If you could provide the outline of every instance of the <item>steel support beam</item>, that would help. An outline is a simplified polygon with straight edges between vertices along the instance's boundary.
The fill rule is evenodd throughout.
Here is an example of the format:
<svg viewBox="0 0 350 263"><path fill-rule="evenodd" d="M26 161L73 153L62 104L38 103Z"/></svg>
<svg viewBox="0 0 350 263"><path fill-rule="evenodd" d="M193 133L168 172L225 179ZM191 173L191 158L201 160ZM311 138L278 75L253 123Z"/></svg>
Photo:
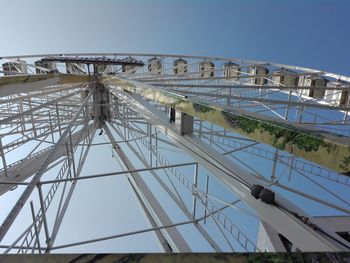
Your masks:
<svg viewBox="0 0 350 263"><path fill-rule="evenodd" d="M162 180L155 171L160 169L153 169L148 165L147 161L143 160L143 159L139 152L135 149L131 145L128 141L127 144L132 151L143 164L146 168L144 169L149 169L150 172L153 176L174 201L186 216L188 220L195 219L195 217L187 208L183 202L182 199L177 197ZM203 226L199 224L194 224L194 225L197 229L207 241L210 246L212 247L215 252L222 252L221 248L220 247L211 237L207 232ZM181 167L179 166L164 165L159 159L158 161L157 155L153 147L149 148L150 154L154 154L156 158L156 163L159 162L164 168L164 170L168 168L172 168ZM122 133L118 132L115 128L115 130L121 138L122 137ZM191 163L197 168L198 164L196 163ZM204 222L206 219L206 217L204 217ZM155 144L155 147L157 147L157 144Z"/></svg>
<svg viewBox="0 0 350 263"><path fill-rule="evenodd" d="M129 177L133 184L135 188L139 190L143 199L152 215L153 220L157 222L162 225L171 225L172 223L170 218L167 213L162 207L158 201L141 176L137 173L131 173ZM169 228L165 230L166 236L169 236L168 242L172 244L175 250L179 252L191 252L191 250L187 243L178 230L174 227L175 228ZM119 146L120 145L115 144L113 148L115 152L118 156L127 170L135 170L134 166L128 157L124 153ZM104 124L103 128L111 142L116 141L108 126Z"/></svg>
<svg viewBox="0 0 350 263"><path fill-rule="evenodd" d="M63 133L59 140L58 140L56 144L49 153L47 157L37 172L32 179L30 183L26 188L8 215L3 222L0 227L0 242L6 234L19 213L27 200L30 196L32 192L38 184L42 176L45 172L47 168L54 159L60 147L64 142L66 140L69 133L75 122L78 118L84 109L85 105L90 98L91 92L84 100L72 119L70 123Z"/></svg>
<svg viewBox="0 0 350 263"><path fill-rule="evenodd" d="M277 231L285 236L298 247L304 251L339 251L346 250L346 248L312 229L295 217L281 209L275 206L266 204L254 198L250 193L249 187L241 182L242 180L248 183L248 185L259 184L265 185L248 172L228 160L219 153L204 144L193 136L186 135L182 136L177 133L173 124L168 121L167 117L141 98L139 95L123 92L115 88L110 89L117 96L124 95L135 105L134 109L164 132L178 144L183 149L187 152L197 161L205 167L234 192L236 193L239 198L255 210L262 220L270 223ZM277 193L276 194L276 202L290 210L295 211L299 214L311 218L307 214ZM329 230L324 230L332 237L342 242L342 240Z"/></svg>

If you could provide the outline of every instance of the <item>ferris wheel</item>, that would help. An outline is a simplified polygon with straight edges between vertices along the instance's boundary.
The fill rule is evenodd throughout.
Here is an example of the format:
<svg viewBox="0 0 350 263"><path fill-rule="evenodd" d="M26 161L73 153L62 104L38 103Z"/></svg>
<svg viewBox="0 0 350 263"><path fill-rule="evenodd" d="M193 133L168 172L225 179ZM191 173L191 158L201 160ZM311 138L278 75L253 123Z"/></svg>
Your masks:
<svg viewBox="0 0 350 263"><path fill-rule="evenodd" d="M87 53L83 54L53 54L1 57L0 62L0 208L0 249L2 253L112 252L147 251L157 252L298 251L348 251L350 247L350 199L348 193L350 185L350 77L312 69L268 62L228 58L157 54Z"/></svg>

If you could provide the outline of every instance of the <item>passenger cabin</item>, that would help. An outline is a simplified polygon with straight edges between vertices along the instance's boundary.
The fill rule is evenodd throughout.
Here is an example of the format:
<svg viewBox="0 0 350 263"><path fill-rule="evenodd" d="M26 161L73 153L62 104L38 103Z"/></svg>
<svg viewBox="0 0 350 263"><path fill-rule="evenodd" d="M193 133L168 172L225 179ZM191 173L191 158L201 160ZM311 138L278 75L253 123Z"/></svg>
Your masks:
<svg viewBox="0 0 350 263"><path fill-rule="evenodd" d="M158 75L162 73L162 62L160 58L154 57L148 60L148 70L151 74Z"/></svg>
<svg viewBox="0 0 350 263"><path fill-rule="evenodd" d="M325 95L325 89L317 89L317 87L326 87L328 80L324 78L316 76L308 75L301 75L303 76L299 76L298 85L300 87L316 87L316 89L302 89L300 94L310 97L318 99L322 99Z"/></svg>
<svg viewBox="0 0 350 263"><path fill-rule="evenodd" d="M240 73L241 70L239 65L234 63L230 61L223 65L223 76L226 77L233 77L232 79L236 80L240 79L237 77L241 74Z"/></svg>
<svg viewBox="0 0 350 263"><path fill-rule="evenodd" d="M200 77L214 77L215 66L213 62L204 61L204 62L199 63L199 67Z"/></svg>
<svg viewBox="0 0 350 263"><path fill-rule="evenodd" d="M252 84L259 85L263 85L267 83L267 74L269 74L269 70L266 68L262 66L258 65L252 65L247 67L247 73L252 77L249 77L249 82Z"/></svg>
<svg viewBox="0 0 350 263"><path fill-rule="evenodd" d="M3 63L2 66L3 71L5 76L10 75L26 74L28 73L25 61L17 59L17 60L9 62Z"/></svg>
<svg viewBox="0 0 350 263"><path fill-rule="evenodd" d="M35 64L36 67L40 67L35 69L37 74L44 74L49 73L55 70L56 70L56 64L52 62L47 61L43 61L39 60L40 61L36 61ZM46 69L48 70L43 70Z"/></svg>
<svg viewBox="0 0 350 263"><path fill-rule="evenodd" d="M188 72L188 65L187 61L181 58L174 60L173 65L173 70L175 75L182 75Z"/></svg>
<svg viewBox="0 0 350 263"><path fill-rule="evenodd" d="M327 85L330 89L326 89L324 99L331 104L338 106L349 107L350 107L350 85L341 81L337 81L333 82L328 82ZM347 88L349 89L347 90L336 90L333 88L338 88L336 87Z"/></svg>
<svg viewBox="0 0 350 263"><path fill-rule="evenodd" d="M127 65L123 64L122 67L122 72L125 73L125 72L128 73L132 74L136 73L137 69L137 66L131 65ZM124 59L129 61L133 61L131 62L136 61L137 61L136 59L130 56Z"/></svg>
<svg viewBox="0 0 350 263"><path fill-rule="evenodd" d="M279 86L277 85L289 86L293 87L297 86L299 77L296 73L296 72L286 69L283 68L272 72L272 78L271 85L274 85Z"/></svg>

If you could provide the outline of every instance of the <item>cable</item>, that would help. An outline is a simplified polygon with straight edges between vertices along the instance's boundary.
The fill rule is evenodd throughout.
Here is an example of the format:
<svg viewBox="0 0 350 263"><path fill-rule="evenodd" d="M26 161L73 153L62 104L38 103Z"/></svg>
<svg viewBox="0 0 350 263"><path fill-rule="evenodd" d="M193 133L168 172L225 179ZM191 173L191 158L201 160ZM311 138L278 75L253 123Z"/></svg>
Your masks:
<svg viewBox="0 0 350 263"><path fill-rule="evenodd" d="M300 215L296 212L290 210L284 207L279 204L275 203L276 206L281 209L292 215L301 221L306 225L310 227L315 231L317 231L321 233L339 244L350 250L350 246L342 242L326 232L318 226L310 221L308 217Z"/></svg>

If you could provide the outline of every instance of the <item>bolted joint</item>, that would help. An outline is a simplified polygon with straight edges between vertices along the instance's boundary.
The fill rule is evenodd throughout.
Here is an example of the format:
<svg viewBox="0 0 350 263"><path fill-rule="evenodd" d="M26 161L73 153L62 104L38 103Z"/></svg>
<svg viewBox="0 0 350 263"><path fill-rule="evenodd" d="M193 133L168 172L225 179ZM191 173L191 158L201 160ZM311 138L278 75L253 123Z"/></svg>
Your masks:
<svg viewBox="0 0 350 263"><path fill-rule="evenodd" d="M267 204L273 204L275 199L275 194L274 192L266 188L261 191L260 196L261 201Z"/></svg>
<svg viewBox="0 0 350 263"><path fill-rule="evenodd" d="M253 195L255 199L259 199L260 197L260 195L262 191L264 188L263 186L259 185L253 185L251 190L251 194Z"/></svg>
<svg viewBox="0 0 350 263"><path fill-rule="evenodd" d="M251 189L251 193L254 197L255 199L259 199L263 202L267 204L273 204L275 200L275 193L269 189L262 187L264 186L258 185L253 185Z"/></svg>

